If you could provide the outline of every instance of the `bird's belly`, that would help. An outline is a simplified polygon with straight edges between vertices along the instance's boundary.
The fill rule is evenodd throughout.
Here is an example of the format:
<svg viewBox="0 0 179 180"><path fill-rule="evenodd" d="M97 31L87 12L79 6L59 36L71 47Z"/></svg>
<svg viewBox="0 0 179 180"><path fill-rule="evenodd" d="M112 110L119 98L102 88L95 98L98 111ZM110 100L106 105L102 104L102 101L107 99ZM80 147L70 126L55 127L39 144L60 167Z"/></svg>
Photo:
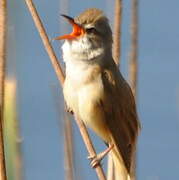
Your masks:
<svg viewBox="0 0 179 180"><path fill-rule="evenodd" d="M79 88L72 87L70 82L66 82L64 85L64 94L67 105L68 106L80 117L86 125L90 128L99 136L105 141L109 141L108 140L107 126L106 128L104 113L101 106L100 105L100 99L101 101L104 95L104 91L102 81L101 79L96 79L96 80L90 83L81 85Z"/></svg>
<svg viewBox="0 0 179 180"><path fill-rule="evenodd" d="M81 87L78 93L78 98L79 114L80 116L86 124L92 126L95 120L95 123L99 118L99 112L100 100L102 99L103 95L103 89L102 84L99 84L94 82L87 85Z"/></svg>
<svg viewBox="0 0 179 180"><path fill-rule="evenodd" d="M65 100L68 106L76 113L86 122L87 121L89 121L93 118L87 118L93 116L94 116L96 112L95 110L95 106L97 106L102 98L103 96L103 87L102 82L98 81L94 81L90 83L87 84L83 83L77 86L76 87L76 83L71 81L70 79L67 79L64 84L64 88L63 91Z"/></svg>
<svg viewBox="0 0 179 180"><path fill-rule="evenodd" d="M98 86L89 85L85 87L83 87L80 91L79 96L79 100L78 104L79 108L79 115L80 117L88 127L92 129L97 135L101 137L104 141L109 142L109 135L107 125L106 127L104 112L100 104L100 101L103 97L103 89L100 88L98 84Z"/></svg>

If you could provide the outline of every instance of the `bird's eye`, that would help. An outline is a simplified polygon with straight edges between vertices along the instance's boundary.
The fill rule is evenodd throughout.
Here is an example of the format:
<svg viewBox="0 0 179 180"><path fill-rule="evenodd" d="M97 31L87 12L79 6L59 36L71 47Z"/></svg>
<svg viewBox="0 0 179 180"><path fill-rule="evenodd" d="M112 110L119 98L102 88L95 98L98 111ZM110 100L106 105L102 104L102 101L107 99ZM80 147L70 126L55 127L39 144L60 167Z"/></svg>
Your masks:
<svg viewBox="0 0 179 180"><path fill-rule="evenodd" d="M95 28L93 27L91 28L87 28L86 31L88 34L96 33L97 32Z"/></svg>

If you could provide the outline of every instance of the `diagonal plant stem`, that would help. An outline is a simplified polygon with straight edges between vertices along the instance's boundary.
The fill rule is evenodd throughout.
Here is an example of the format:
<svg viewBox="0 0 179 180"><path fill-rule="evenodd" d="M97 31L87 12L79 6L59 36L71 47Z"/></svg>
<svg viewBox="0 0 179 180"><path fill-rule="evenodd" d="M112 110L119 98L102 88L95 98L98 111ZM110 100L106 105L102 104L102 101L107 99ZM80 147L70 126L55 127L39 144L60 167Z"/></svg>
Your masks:
<svg viewBox="0 0 179 180"><path fill-rule="evenodd" d="M63 86L64 78L65 80L64 75L56 57L56 56L50 43L49 40L39 16L35 7L32 0L25 0L26 3L29 10L31 14L37 29L44 44L46 50L49 56L59 81L62 86ZM91 140L90 139L89 135L85 126L81 119L75 116L75 119L80 131L85 144L87 149L90 156L95 156L96 154L96 153ZM99 180L105 180L106 178L102 168L100 164L95 168Z"/></svg>
<svg viewBox="0 0 179 180"><path fill-rule="evenodd" d="M6 30L7 16L7 7L6 0L0 0L0 180L5 180L7 179L6 174L5 158L4 149L4 142L3 129L4 117L3 119L4 107L4 88L5 70L6 52L6 36L7 28Z"/></svg>
<svg viewBox="0 0 179 180"><path fill-rule="evenodd" d="M25 0L26 3L33 18L35 24L39 33L45 48L49 56L53 67L57 75L57 77L62 86L63 86L64 80L64 74L60 65L55 54L51 45L49 39L45 30L45 28L44 28L39 16L38 15L37 11L34 5L32 0Z"/></svg>

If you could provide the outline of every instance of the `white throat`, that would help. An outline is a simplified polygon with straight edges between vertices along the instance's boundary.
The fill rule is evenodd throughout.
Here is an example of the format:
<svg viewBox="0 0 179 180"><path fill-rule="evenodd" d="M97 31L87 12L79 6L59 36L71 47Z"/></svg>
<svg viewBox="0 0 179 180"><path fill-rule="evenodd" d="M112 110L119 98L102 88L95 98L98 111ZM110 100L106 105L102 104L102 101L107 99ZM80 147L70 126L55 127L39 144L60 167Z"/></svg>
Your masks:
<svg viewBox="0 0 179 180"><path fill-rule="evenodd" d="M101 59L104 55L104 47L94 47L90 41L84 36L85 37L79 38L81 39L71 41L67 40L64 43L62 47L63 54L63 58L66 64L69 61L83 61L87 62L93 60L97 60Z"/></svg>
<svg viewBox="0 0 179 180"><path fill-rule="evenodd" d="M84 81L86 79L93 68L93 65L97 64L103 59L104 55L105 52L103 47L94 48L94 47L85 36L84 37L77 40L70 41L66 40L63 45L62 47L63 55L63 59L66 65L66 78L69 79L76 84L77 82L80 83Z"/></svg>

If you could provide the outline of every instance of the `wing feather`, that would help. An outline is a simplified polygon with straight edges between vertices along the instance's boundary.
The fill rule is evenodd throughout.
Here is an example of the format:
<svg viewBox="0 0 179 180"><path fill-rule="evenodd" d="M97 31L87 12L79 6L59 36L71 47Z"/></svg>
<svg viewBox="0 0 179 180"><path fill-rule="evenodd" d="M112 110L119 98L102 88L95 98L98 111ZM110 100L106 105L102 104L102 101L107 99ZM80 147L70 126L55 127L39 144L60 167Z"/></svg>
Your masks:
<svg viewBox="0 0 179 180"><path fill-rule="evenodd" d="M103 99L101 100L100 104L104 112L105 116L105 121L114 140L118 150L119 151L121 155L127 170L130 172L132 157L135 149L136 139L140 125L139 124L136 109L135 101L131 90L129 86L120 73L115 65L109 67L104 69L102 73L102 79L104 87L105 95Z"/></svg>

